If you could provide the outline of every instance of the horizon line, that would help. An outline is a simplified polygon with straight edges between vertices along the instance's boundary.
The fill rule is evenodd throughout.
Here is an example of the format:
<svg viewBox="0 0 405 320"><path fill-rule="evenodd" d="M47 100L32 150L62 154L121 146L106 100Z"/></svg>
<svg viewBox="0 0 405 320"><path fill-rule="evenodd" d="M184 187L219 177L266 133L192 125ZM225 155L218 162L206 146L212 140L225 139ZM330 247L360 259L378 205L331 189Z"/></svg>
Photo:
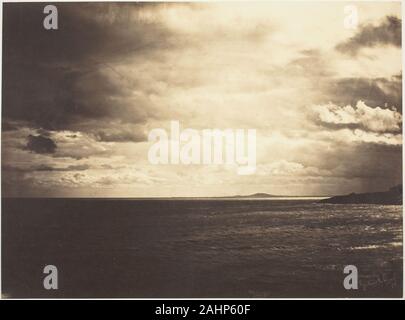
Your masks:
<svg viewBox="0 0 405 320"><path fill-rule="evenodd" d="M279 195L267 197L257 197L246 195L247 196L240 195L242 196L236 195L238 196L160 196L152 197L154 196L144 197L105 197L101 196L83 197L67 196L63 197L59 196L6 196L1 196L2 199L256 199L258 200L284 198L326 198L333 197L333 195Z"/></svg>

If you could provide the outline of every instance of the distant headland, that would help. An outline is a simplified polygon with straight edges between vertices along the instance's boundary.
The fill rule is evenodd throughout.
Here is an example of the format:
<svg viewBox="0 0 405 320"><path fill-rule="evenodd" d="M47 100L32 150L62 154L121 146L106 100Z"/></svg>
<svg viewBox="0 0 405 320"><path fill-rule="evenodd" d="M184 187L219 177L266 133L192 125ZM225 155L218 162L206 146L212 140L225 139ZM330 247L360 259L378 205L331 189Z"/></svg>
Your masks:
<svg viewBox="0 0 405 320"><path fill-rule="evenodd" d="M340 204L373 204L396 205L402 205L402 184L393 187L388 190L383 192L361 193L353 193L346 195L335 196L327 199L320 200L319 202L323 203Z"/></svg>
<svg viewBox="0 0 405 320"><path fill-rule="evenodd" d="M238 195L227 197L228 198L270 198L279 197L281 196L275 195L264 193L253 193L255 194L245 195Z"/></svg>
<svg viewBox="0 0 405 320"><path fill-rule="evenodd" d="M244 199L264 199L268 198L269 199L273 198L276 199L281 199L288 198L293 199L304 198L302 199L309 198L326 198L326 196L317 196L307 195L303 196L299 195L277 195L265 193L253 193L255 194L244 195L224 196L218 198L226 198L231 199L235 198Z"/></svg>

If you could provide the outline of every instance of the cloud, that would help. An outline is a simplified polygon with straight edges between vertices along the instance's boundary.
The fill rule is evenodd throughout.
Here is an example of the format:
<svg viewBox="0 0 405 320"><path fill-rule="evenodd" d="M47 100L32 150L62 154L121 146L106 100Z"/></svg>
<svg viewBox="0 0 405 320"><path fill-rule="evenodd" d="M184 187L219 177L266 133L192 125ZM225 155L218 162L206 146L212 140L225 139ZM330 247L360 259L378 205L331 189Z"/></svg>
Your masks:
<svg viewBox="0 0 405 320"><path fill-rule="evenodd" d="M18 195L131 196L213 195L262 192L278 194L366 191L370 186L390 185L400 179L402 134L399 117L402 101L402 78L398 46L358 40L365 49L356 57L335 50L335 46L348 40L352 31L342 28L341 13L345 4L336 3L325 6L301 4L252 3L231 4L164 4L90 3L58 4L60 28L57 32L47 32L42 28L43 4L14 3L4 5L2 165L6 193ZM171 119L180 121L182 128L256 128L258 135L257 153L258 175L238 178L233 170L200 166L150 166L147 160L148 146L145 133L153 128L167 128ZM400 4L358 4L364 21L379 22L383 17L400 14ZM58 147L51 153L39 153L28 150L26 140L29 135L51 139ZM364 107L357 108L358 100L364 101ZM335 107L326 108L328 101ZM319 106L320 110L311 109L313 105Z"/></svg>
<svg viewBox="0 0 405 320"><path fill-rule="evenodd" d="M333 75L332 71L329 68L327 59L324 53L319 50L313 49L308 49L304 50L301 50L298 57L289 62L287 66L283 66L282 72L287 73L288 76L293 77L299 76L314 79L329 77Z"/></svg>
<svg viewBox="0 0 405 320"><path fill-rule="evenodd" d="M149 115L156 114L151 101L141 88L144 84L139 82L120 70L119 64L126 64L130 61L139 59L160 60L153 52L161 52L179 44L174 37L173 33L158 21L152 21L144 18L141 13L149 6L153 9L158 8L160 4L78 4L58 4L58 12L61 23L57 32L49 32L42 27L43 11L43 4L14 4L4 5L4 46L3 119L26 121L33 127L40 127L50 130L65 130L82 123L81 129L85 132L92 132L93 127L84 125L88 119L118 119L124 122L137 123L145 122ZM138 87L135 93L134 87Z"/></svg>
<svg viewBox="0 0 405 320"><path fill-rule="evenodd" d="M30 134L27 138L27 140L26 149L34 152L40 154L51 154L55 153L57 146L55 142L50 138L39 135L35 136Z"/></svg>
<svg viewBox="0 0 405 320"><path fill-rule="evenodd" d="M366 131L359 129L349 130L351 129L339 129L339 130L328 132L329 139L335 142L343 143L348 145L353 144L365 144L384 145L388 145L397 147L397 148L402 146L402 135L398 133L397 134L389 133L382 133Z"/></svg>
<svg viewBox="0 0 405 320"><path fill-rule="evenodd" d="M329 174L328 170L322 170L318 168L314 167L307 167L300 163L296 162L289 161L283 160L278 161L274 162L264 165L260 165L257 169L259 175L282 176L325 176Z"/></svg>
<svg viewBox="0 0 405 320"><path fill-rule="evenodd" d="M387 108L394 107L401 111L402 109L402 74L393 76L390 78L347 78L329 79L322 84L323 91L325 95L325 98L335 104L348 105L346 104L354 105L360 100L364 101L365 104L372 107L378 107Z"/></svg>
<svg viewBox="0 0 405 320"><path fill-rule="evenodd" d="M68 171L83 171L87 170L91 168L89 165L85 164L75 165L71 165L64 167L56 167L45 164L39 164L41 165L36 165L24 168L25 167L21 167L9 165L2 165L2 170L10 171L23 172L36 172L34 171L42 172L61 171L59 172Z"/></svg>
<svg viewBox="0 0 405 320"><path fill-rule="evenodd" d="M393 110L380 108L380 107L373 108L368 106L362 101L358 101L355 107L350 106L352 105L340 106L331 103L324 105L318 105L313 108L315 112L317 119L321 125L331 128L342 129L340 128L361 129L364 131L369 131L379 133L397 133L401 131L402 115L394 109Z"/></svg>
<svg viewBox="0 0 405 320"><path fill-rule="evenodd" d="M106 142L141 142L147 140L147 136L145 132L141 129L137 127L131 126L125 126L122 125L118 126L114 126L110 128L106 128L101 130L94 133L96 140Z"/></svg>
<svg viewBox="0 0 405 320"><path fill-rule="evenodd" d="M58 144L58 149L53 155L53 157L58 158L65 158L67 157L78 160L91 157L98 157L102 156L106 157L111 156L111 150L106 143L99 142L91 135L83 133L78 132L66 131L58 131L52 133L52 137Z"/></svg>
<svg viewBox="0 0 405 320"><path fill-rule="evenodd" d="M90 169L90 166L86 164L83 164L79 165L70 165L66 167L54 167L47 165L41 165L31 168L30 169L30 170L35 171L82 171Z"/></svg>
<svg viewBox="0 0 405 320"><path fill-rule="evenodd" d="M394 16L386 16L382 23L377 26L370 24L360 26L358 31L355 36L337 45L336 48L340 52L354 56L357 55L362 48L367 47L386 46L390 45L401 48L401 19Z"/></svg>

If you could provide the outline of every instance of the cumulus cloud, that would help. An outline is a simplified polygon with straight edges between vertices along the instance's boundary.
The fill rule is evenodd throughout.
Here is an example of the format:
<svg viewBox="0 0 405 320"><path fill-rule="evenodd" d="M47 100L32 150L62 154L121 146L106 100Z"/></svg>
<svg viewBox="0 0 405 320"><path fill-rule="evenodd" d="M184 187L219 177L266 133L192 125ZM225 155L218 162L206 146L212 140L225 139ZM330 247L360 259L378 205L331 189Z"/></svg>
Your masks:
<svg viewBox="0 0 405 320"><path fill-rule="evenodd" d="M358 101L354 107L350 105L342 106L335 105L331 103L324 105L318 105L313 108L316 114L318 120L321 125L338 128L359 128L365 131L369 131L382 133L401 132L402 116L396 109L384 109L379 107L373 108L368 106L362 101Z"/></svg>
<svg viewBox="0 0 405 320"><path fill-rule="evenodd" d="M401 19L394 16L387 16L380 25L369 24L361 26L355 36L337 45L336 49L341 52L352 55L357 55L360 50L365 47L371 47L391 45L397 47L401 47Z"/></svg>

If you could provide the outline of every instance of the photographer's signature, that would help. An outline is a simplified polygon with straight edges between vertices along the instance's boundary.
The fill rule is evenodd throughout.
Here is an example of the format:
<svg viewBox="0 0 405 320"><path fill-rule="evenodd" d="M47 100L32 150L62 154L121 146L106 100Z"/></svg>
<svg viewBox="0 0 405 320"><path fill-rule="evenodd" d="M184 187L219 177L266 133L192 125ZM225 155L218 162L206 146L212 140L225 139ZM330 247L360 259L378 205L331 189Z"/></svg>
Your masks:
<svg viewBox="0 0 405 320"><path fill-rule="evenodd" d="M396 276L391 272L388 272L384 273L379 273L378 275L364 279L360 279L359 284L360 289L364 291L371 289L369 288L382 287L380 286L395 288L398 284Z"/></svg>

